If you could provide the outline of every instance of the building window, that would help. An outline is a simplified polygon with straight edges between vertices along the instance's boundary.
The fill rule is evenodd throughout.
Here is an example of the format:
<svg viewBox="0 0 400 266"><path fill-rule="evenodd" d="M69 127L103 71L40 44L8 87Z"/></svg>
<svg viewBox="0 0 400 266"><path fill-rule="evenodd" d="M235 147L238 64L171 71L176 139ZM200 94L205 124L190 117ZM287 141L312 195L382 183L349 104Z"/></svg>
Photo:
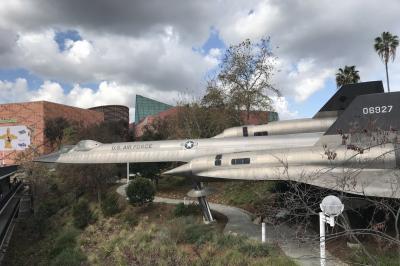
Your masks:
<svg viewBox="0 0 400 266"><path fill-rule="evenodd" d="M237 159L232 159L231 162L232 165L246 164L250 164L250 158L239 158Z"/></svg>
<svg viewBox="0 0 400 266"><path fill-rule="evenodd" d="M268 131L263 131L259 132L255 132L254 135L255 136L268 136Z"/></svg>

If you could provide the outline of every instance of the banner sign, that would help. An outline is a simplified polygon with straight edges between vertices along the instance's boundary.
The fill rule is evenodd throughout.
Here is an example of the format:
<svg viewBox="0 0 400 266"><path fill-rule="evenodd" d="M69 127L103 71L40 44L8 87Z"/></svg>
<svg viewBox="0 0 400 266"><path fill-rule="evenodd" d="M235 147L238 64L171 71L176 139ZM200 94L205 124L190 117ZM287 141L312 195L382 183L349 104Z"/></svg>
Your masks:
<svg viewBox="0 0 400 266"><path fill-rule="evenodd" d="M12 118L13 119L1 119L0 117L0 123L17 123L17 120Z"/></svg>
<svg viewBox="0 0 400 266"><path fill-rule="evenodd" d="M0 151L17 150L24 150L29 147L30 143L30 133L26 126L6 126L4 127L0 127Z"/></svg>

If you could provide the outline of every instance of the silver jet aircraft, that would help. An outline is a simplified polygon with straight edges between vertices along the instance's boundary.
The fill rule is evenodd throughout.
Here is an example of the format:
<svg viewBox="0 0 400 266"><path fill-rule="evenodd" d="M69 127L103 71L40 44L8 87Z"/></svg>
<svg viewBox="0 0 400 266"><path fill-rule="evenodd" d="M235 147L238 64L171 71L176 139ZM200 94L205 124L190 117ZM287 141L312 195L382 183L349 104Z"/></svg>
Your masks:
<svg viewBox="0 0 400 266"><path fill-rule="evenodd" d="M186 176L198 181L213 179L256 180L289 180L353 194L382 197L400 198L400 175L396 169L400 167L400 146L398 139L398 131L400 127L400 92L384 93L381 81L343 85L313 118L271 122L264 125L253 125L231 128L210 139L196 139L115 143L105 144L90 140L84 140L73 146L65 147L55 153L36 158L36 162L86 164L159 162L183 162L184 164L163 174ZM197 191L198 197L208 195L198 187Z"/></svg>

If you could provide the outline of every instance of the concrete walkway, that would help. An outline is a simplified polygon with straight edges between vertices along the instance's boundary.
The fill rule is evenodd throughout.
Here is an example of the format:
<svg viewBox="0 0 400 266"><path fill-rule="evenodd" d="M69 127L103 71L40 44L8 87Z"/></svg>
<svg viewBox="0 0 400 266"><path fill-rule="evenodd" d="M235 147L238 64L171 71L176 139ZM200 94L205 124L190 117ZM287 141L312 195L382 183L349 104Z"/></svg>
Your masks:
<svg viewBox="0 0 400 266"><path fill-rule="evenodd" d="M279 245L285 254L287 256L295 260L299 265L306 266L320 265L319 252L319 241L311 240L301 242L298 240L297 233L294 229L286 225L280 225L278 226L266 225L266 237L267 243ZM243 235L255 240L261 241L261 225L257 225L252 222L250 213L242 209L235 207L220 204L210 203L210 207L211 209L224 215L229 219L224 229L224 233L229 234L234 234ZM154 202L160 202L170 204L178 204L183 202L185 200L155 197ZM326 265L346 265L332 256L327 251L327 258ZM127 185L126 184L117 188L117 193L125 197L126 197L125 189ZM315 239L315 236L310 235L308 239ZM190 200L190 202L198 202L194 201Z"/></svg>

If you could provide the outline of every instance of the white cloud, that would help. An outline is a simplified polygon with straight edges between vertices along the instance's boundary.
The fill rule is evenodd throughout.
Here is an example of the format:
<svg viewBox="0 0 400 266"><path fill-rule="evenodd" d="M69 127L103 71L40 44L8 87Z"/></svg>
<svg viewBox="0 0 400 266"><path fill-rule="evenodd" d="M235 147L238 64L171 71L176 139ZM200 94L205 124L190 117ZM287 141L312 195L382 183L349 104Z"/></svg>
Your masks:
<svg viewBox="0 0 400 266"><path fill-rule="evenodd" d="M271 96L271 98L273 101L273 106L275 111L278 112L280 120L294 119L298 117L299 116L298 111L293 111L289 110L289 104L286 98L284 97Z"/></svg>
<svg viewBox="0 0 400 266"><path fill-rule="evenodd" d="M139 84L155 90L172 90L197 89L202 87L202 79L206 72L218 64L219 49L212 49L209 54L204 56L181 43L179 34L172 27L167 27L164 32L143 38L138 38L114 35L102 35L80 32L85 39L76 41L66 40L65 51L60 51L54 38L56 33L52 30L41 32L20 33L14 53L16 59L21 67L28 69L45 79L52 79L72 83L82 83L86 82L97 83L106 80L114 80L126 84Z"/></svg>
<svg viewBox="0 0 400 266"><path fill-rule="evenodd" d="M15 82L3 81L0 80L0 103L32 101L40 101L44 100L83 108L88 108L101 105L108 105L115 104L128 106L130 109L130 120L134 121L134 111L135 95L138 94L144 95L166 103L175 104L182 95L179 91L150 91L145 87L138 86L134 87L119 84L116 82L108 82L104 81L99 84L98 88L93 89L87 87L83 87L77 84L68 92L64 91L61 85L56 82L46 81L35 91L29 91L26 79L19 78Z"/></svg>
<svg viewBox="0 0 400 266"><path fill-rule="evenodd" d="M273 28L280 24L280 21L283 19L284 15L278 5L273 4L272 1L259 1L252 4L249 3L246 8L239 9L224 20L221 20L218 26L222 36L229 43L238 43L248 38L256 40L271 32ZM248 11L252 8L252 12Z"/></svg>
<svg viewBox="0 0 400 266"><path fill-rule="evenodd" d="M211 48L209 52L204 58L205 60L208 64L208 68L210 69L215 68L219 64L222 54L222 53L221 49L217 48Z"/></svg>
<svg viewBox="0 0 400 266"><path fill-rule="evenodd" d="M266 35L271 36L272 47L277 55L284 63L280 68L285 75L291 75L287 77L281 77L275 87L282 89L287 96L295 96L297 101L304 101L323 86L330 79L334 80L334 72L345 65L355 65L360 70L361 80L365 81L380 79L385 79L382 65L373 49L373 39L383 31L389 31L400 36L400 25L397 20L400 9L400 2L393 0L375 1L366 3L360 0L352 1L314 1L292 2L272 0L254 2L254 12L247 13L243 10L221 20L217 27L221 35L227 43L236 43L246 38L256 40ZM395 77L400 71L399 63L392 65L393 79L392 88L400 90L400 80ZM312 61L311 69L300 69L301 65L309 66ZM292 78L292 82L285 80ZM299 67L297 71L292 70ZM274 48L279 45L279 49Z"/></svg>
<svg viewBox="0 0 400 266"><path fill-rule="evenodd" d="M67 57L71 59L73 61L77 63L80 63L90 55L93 49L92 45L86 40L82 40L74 41L67 39L65 44Z"/></svg>
<svg viewBox="0 0 400 266"><path fill-rule="evenodd" d="M45 81L41 86L36 92L32 94L31 99L31 100L36 101L38 101L42 100L60 103L64 103L65 102L64 97L64 91L60 84L59 84L55 82Z"/></svg>
<svg viewBox="0 0 400 266"><path fill-rule="evenodd" d="M278 68L282 70L276 74L275 81L279 87L282 91L284 95L289 95L294 96L295 100L299 102L303 102L310 96L317 91L323 88L327 79L334 77L334 69L322 68L316 64L314 59L308 58L306 59L301 59L298 63L294 65L290 65L290 62L278 60Z"/></svg>
<svg viewBox="0 0 400 266"><path fill-rule="evenodd" d="M218 31L225 44L235 44L246 38L256 39L270 34L274 51L279 58L279 70L274 79L275 87L281 90L286 97L292 96L297 102L304 102L313 94L324 87L329 80L333 81L335 70L346 65L356 65L363 81L385 78L383 65L373 50L373 39L383 31L390 31L400 36L400 25L398 21L400 2L396 0L385 0L366 3L360 0L350 1L281 1L277 0L221 1L151 1L99 0L88 2L78 0L62 1L42 0L38 2L26 0L0 1L0 65L3 69L22 68L47 81L33 95L40 97L49 92L53 98L69 104L87 106L92 98L98 103L113 101L124 104L126 97L132 97L132 90L159 99L177 97L190 91L196 96L202 95L204 75L217 66L223 52L217 48L212 49L206 54L196 51L192 47L201 47L213 29ZM54 39L56 30L79 30L82 40L66 40L65 51L60 51ZM400 65L397 60L390 68L392 90L400 90ZM58 82L73 84L95 83L100 85L96 90L75 85L72 90L61 94ZM10 82L2 81L0 88L14 87ZM20 88L24 87L23 81L18 81Z"/></svg>
<svg viewBox="0 0 400 266"><path fill-rule="evenodd" d="M4 81L0 80L0 101L1 103L18 102L22 102L30 100L27 80L22 78L18 78L14 82L8 81Z"/></svg>

